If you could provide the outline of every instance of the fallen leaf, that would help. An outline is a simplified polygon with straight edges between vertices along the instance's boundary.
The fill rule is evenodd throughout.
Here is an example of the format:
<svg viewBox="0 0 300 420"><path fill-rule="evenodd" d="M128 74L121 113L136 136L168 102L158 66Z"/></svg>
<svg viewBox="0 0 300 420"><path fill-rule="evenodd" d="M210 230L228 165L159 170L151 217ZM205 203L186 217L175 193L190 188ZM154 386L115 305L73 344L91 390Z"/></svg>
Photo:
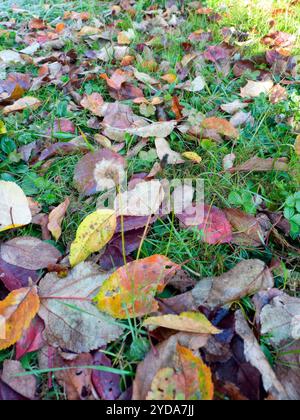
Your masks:
<svg viewBox="0 0 300 420"><path fill-rule="evenodd" d="M109 314L116 318L125 319L139 317L157 310L158 305L154 298L157 292L159 293L163 291L166 285L167 279L175 273L179 266L162 255L153 255L153 256L137 261L132 262L120 268L114 273L104 282L96 299L97 305L100 310Z"/></svg>
<svg viewBox="0 0 300 420"><path fill-rule="evenodd" d="M13 291L2 301L0 301L0 318L1 322L0 329L0 350L6 349L17 342L22 336L39 310L40 302L39 298L37 294L37 290L34 286L30 288L23 288Z"/></svg>
<svg viewBox="0 0 300 420"><path fill-rule="evenodd" d="M172 368L172 370L177 367L176 363L178 354L177 351L177 345L183 346L189 349L196 350L206 345L209 336L204 334L203 335L180 333L173 335L165 341L159 344L148 353L143 361L138 365L135 379L133 385L133 395L132 400L146 400L150 390L151 390L151 386L155 377L160 370L166 368ZM197 342L197 347L192 349L191 344L194 342L195 338L199 339ZM182 367L179 371L183 372ZM196 368L194 371L197 372Z"/></svg>
<svg viewBox="0 0 300 420"><path fill-rule="evenodd" d="M24 193L20 187L16 184L12 182L0 181L0 232L9 229L26 225L30 223L32 219L31 213L27 199Z"/></svg>
<svg viewBox="0 0 300 420"><path fill-rule="evenodd" d="M32 321L28 329L24 333L20 340L16 344L16 359L19 360L28 353L35 352L39 350L43 347L44 343L43 339L42 334L45 328L44 323L37 315Z"/></svg>
<svg viewBox="0 0 300 420"><path fill-rule="evenodd" d="M85 155L78 163L75 168L74 179L75 185L79 192L83 193L85 195L91 195L97 192L108 190L112 188L115 188L122 183L125 178L125 161L123 157L116 153L108 149L103 149L96 152L92 152Z"/></svg>
<svg viewBox="0 0 300 420"><path fill-rule="evenodd" d="M161 138L165 138L169 136L174 130L177 124L177 121L168 121L164 122L159 122L150 124L146 126L143 126L138 128L134 128L126 129L127 133L138 136L144 138L152 137Z"/></svg>
<svg viewBox="0 0 300 420"><path fill-rule="evenodd" d="M170 361L171 367L160 369L155 376L152 382L151 389L146 398L148 400L213 400L214 390L212 380L212 376L209 368L204 364L200 358L194 355L192 351L187 348L177 345L176 352L177 358L174 362Z"/></svg>
<svg viewBox="0 0 300 420"><path fill-rule="evenodd" d="M260 158L255 156L242 164L230 169L230 172L260 172L276 170L281 171L288 171L289 166L287 158Z"/></svg>
<svg viewBox="0 0 300 420"><path fill-rule="evenodd" d="M213 326L204 315L199 312L184 312L179 315L165 315L147 318L143 323L143 326L148 326L150 330L154 329L157 327L162 327L174 330L198 334L218 334L222 332Z"/></svg>
<svg viewBox="0 0 300 420"><path fill-rule="evenodd" d="M39 285L39 294L41 301L41 306L39 312L39 316L44 320L46 329L44 335L47 342L54 347L59 347L77 353L82 353L97 349L118 338L122 332L122 327L116 323L114 319L102 313L92 304L92 300L108 275L100 271L99 267L91 263L85 262L75 267L65 278L61 279L54 273L47 274L41 281Z"/></svg>
<svg viewBox="0 0 300 420"><path fill-rule="evenodd" d="M183 154L182 152L182 157L191 161L194 163L199 164L202 162L202 158L197 153L193 152L184 152Z"/></svg>
<svg viewBox="0 0 300 420"><path fill-rule="evenodd" d="M21 55L17 52L10 50L2 50L0 53L0 64L4 64L6 66L18 64L24 64L24 61Z"/></svg>
<svg viewBox="0 0 300 420"><path fill-rule="evenodd" d="M238 138L239 134L238 130L234 127L233 127L231 123L224 119L215 117L210 117L212 118L207 118L203 120L201 124L203 128L210 130L214 130L218 133L227 137L232 138Z"/></svg>
<svg viewBox="0 0 300 420"><path fill-rule="evenodd" d="M284 293L273 298L270 303L263 308L260 315L262 334L269 334L271 342L275 345L288 341L296 340L300 340L300 301L297 297L292 297Z"/></svg>
<svg viewBox="0 0 300 420"><path fill-rule="evenodd" d="M232 238L232 230L231 226L226 217L225 213L221 210L214 206L202 205L201 204L197 206L191 206L185 209L184 213L180 214L175 214L185 228L196 226L203 232L203 239L206 243L214 245L215 244L226 243L231 242Z"/></svg>
<svg viewBox="0 0 300 420"><path fill-rule="evenodd" d="M181 164L185 162L182 158L180 154L176 152L171 149L169 144L165 138L155 138L155 143L157 154L161 161L162 161L166 159L167 163L173 165L177 164Z"/></svg>
<svg viewBox="0 0 300 420"><path fill-rule="evenodd" d="M234 127L238 128L239 127L246 126L244 125L248 124L253 127L255 123L255 121L251 113L251 112L246 113L242 111L240 111L231 117L230 122L233 126Z"/></svg>
<svg viewBox="0 0 300 420"><path fill-rule="evenodd" d="M42 103L39 99L29 96L22 98L18 100L12 105L7 106L3 108L3 111L2 111L4 115L7 115L14 112L20 112L26 109L36 110L40 107Z"/></svg>
<svg viewBox="0 0 300 420"><path fill-rule="evenodd" d="M241 102L240 100L236 100L230 103L224 104L223 103L220 107L223 111L229 114L233 115L249 106L249 104Z"/></svg>
<svg viewBox="0 0 300 420"><path fill-rule="evenodd" d="M10 291L18 289L29 286L29 281L37 282L38 278L38 275L36 271L26 269L9 264L0 257L0 281L2 281L5 287Z"/></svg>
<svg viewBox="0 0 300 420"><path fill-rule="evenodd" d="M36 395L37 381L35 375L17 376L18 375L26 373L25 369L24 369L19 361L11 360L5 360L3 364L3 370L1 379L5 383L12 389L24 397L30 400L36 400Z"/></svg>
<svg viewBox="0 0 300 420"><path fill-rule="evenodd" d="M192 293L197 306L205 306L212 309L221 306L227 305L242 298L242 297L253 294L260 290L266 290L274 286L274 282L272 274L263 261L255 259L243 260L239 263L231 270L218 277L209 277L201 280L193 290Z"/></svg>
<svg viewBox="0 0 300 420"><path fill-rule="evenodd" d="M288 93L285 87L282 86L278 84L274 86L270 92L269 98L271 103L274 104L276 104L280 102L285 101L288 99Z"/></svg>
<svg viewBox="0 0 300 420"><path fill-rule="evenodd" d="M255 81L249 80L251 81L248 81L245 87L241 88L241 97L244 98L254 98L259 96L262 94L268 94L271 90L273 88L274 84L272 80L260 81Z"/></svg>
<svg viewBox="0 0 300 420"><path fill-rule="evenodd" d="M153 180L148 182L140 182L131 190L118 194L115 200L115 209L118 216L150 216L154 214L157 214L165 196L163 188L161 183L157 180Z"/></svg>
<svg viewBox="0 0 300 420"><path fill-rule="evenodd" d="M224 211L230 224L232 225L233 229L233 238L232 242L239 245L244 246L259 246L263 245L266 234L260 225L258 220L254 216L247 214L242 211L238 209L224 209Z"/></svg>
<svg viewBox="0 0 300 420"><path fill-rule="evenodd" d="M92 372L92 382L95 389L101 400L116 400L120 397L121 393L121 379L120 375L113 373L94 369ZM110 368L113 366L109 358L103 353L100 351L94 355L93 365L98 366L104 366Z"/></svg>
<svg viewBox="0 0 300 420"><path fill-rule="evenodd" d="M62 233L61 226L62 223L68 208L70 204L70 200L68 197L66 200L57 207L50 212L49 217L48 229L52 234L56 241L58 241Z"/></svg>
<svg viewBox="0 0 300 420"><path fill-rule="evenodd" d="M92 113L100 117L104 116L103 115L103 108L104 102L103 98L99 93L95 92L90 95L85 95L81 101L80 103L83 108L88 110Z"/></svg>
<svg viewBox="0 0 300 420"><path fill-rule="evenodd" d="M93 365L93 359L92 355L88 353L84 353L77 355L70 360L64 358L63 356L68 354L63 353L60 358L56 358L56 366L64 368L60 371L55 372L55 377L57 380L59 385L63 387L66 393L68 400L74 401L79 400L90 400L92 393L92 384L91 379L92 373L91 369L85 368L85 365L89 367Z"/></svg>
<svg viewBox="0 0 300 420"><path fill-rule="evenodd" d="M70 257L69 257L72 268L73 267L86 259L89 255L102 249L112 238L114 233L115 233L117 221L115 212L111 210L104 210L100 209L86 217L78 228L74 242L71 244L70 253Z"/></svg>
<svg viewBox="0 0 300 420"><path fill-rule="evenodd" d="M249 326L248 325L246 320L242 311L237 311L235 314L236 325L235 326L237 334L244 340L244 351L246 360L251 363L251 365L258 369L262 376L263 385L266 392L271 393L272 396L276 398L276 400L285 400L289 399L286 392L284 388L276 376L267 359Z"/></svg>
<svg viewBox="0 0 300 420"><path fill-rule="evenodd" d="M2 244L0 250L1 257L6 263L29 270L37 270L45 268L50 264L55 264L61 256L61 253L52 245L34 237L25 236L23 237L18 237L10 240Z"/></svg>

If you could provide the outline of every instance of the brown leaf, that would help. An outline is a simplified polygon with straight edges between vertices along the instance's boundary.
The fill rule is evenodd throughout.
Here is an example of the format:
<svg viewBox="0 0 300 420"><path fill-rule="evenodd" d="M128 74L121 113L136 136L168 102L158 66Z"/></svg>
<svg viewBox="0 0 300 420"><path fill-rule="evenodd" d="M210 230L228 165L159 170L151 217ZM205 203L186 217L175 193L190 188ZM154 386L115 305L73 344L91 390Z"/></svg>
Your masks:
<svg viewBox="0 0 300 420"><path fill-rule="evenodd" d="M267 267L264 262L256 259L243 260L239 263L231 270L218 277L209 277L201 280L193 290L192 293L196 303L199 306L205 306L213 309L219 306L224 306L240 299L245 296L253 294L260 290L266 290L274 285L273 277L270 271Z"/></svg>
<svg viewBox="0 0 300 420"><path fill-rule="evenodd" d="M30 270L36 270L46 268L50 264L55 264L61 256L61 253L53 246L34 237L23 237L15 238L2 244L0 249L1 257L3 260L10 264Z"/></svg>
<svg viewBox="0 0 300 420"><path fill-rule="evenodd" d="M104 116L103 115L103 109L104 101L102 96L98 93L93 93L90 95L85 95L81 102L80 103L83 108L88 110L92 113L100 117Z"/></svg>
<svg viewBox="0 0 300 420"><path fill-rule="evenodd" d="M289 166L288 163L288 159L283 157L284 158L266 158L266 159L255 156L242 164L230 169L230 172L260 172L276 170L281 171L288 171Z"/></svg>
<svg viewBox="0 0 300 420"><path fill-rule="evenodd" d="M281 85L277 84L272 89L270 93L269 99L272 104L276 104L280 102L285 101L288 99L288 94L286 88L282 87Z"/></svg>

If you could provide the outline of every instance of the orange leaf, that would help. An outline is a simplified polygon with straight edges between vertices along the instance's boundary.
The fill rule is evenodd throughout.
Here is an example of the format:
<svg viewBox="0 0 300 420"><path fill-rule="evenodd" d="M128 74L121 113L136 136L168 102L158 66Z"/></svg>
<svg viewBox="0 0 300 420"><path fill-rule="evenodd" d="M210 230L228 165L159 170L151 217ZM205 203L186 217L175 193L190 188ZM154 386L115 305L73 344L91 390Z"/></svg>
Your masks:
<svg viewBox="0 0 300 420"><path fill-rule="evenodd" d="M170 84L175 83L177 79L177 76L173 74L167 74L163 76L160 78Z"/></svg>
<svg viewBox="0 0 300 420"><path fill-rule="evenodd" d="M49 218L48 229L52 234L54 238L55 238L57 242L62 233L61 225L68 208L70 204L70 200L68 197L65 201L55 208L53 209L49 215Z"/></svg>
<svg viewBox="0 0 300 420"><path fill-rule="evenodd" d="M162 292L166 285L167 281L180 267L166 257L161 255L155 255L150 257L130 263L120 268L115 272L104 282L96 299L98 306L100 310L109 314L116 318L125 319L129 317L133 318L157 311L158 305L154 298L157 292Z"/></svg>
<svg viewBox="0 0 300 420"><path fill-rule="evenodd" d="M38 296L36 287L30 288L21 288L12 292L2 301L0 301L0 350L6 349L18 341L29 326L32 320L38 312L40 304L40 301Z"/></svg>
<svg viewBox="0 0 300 420"><path fill-rule="evenodd" d="M239 132L231 123L224 119L216 117L210 117L212 118L207 118L202 121L202 127L209 130L214 130L218 133L225 136L232 138L236 138L239 136Z"/></svg>

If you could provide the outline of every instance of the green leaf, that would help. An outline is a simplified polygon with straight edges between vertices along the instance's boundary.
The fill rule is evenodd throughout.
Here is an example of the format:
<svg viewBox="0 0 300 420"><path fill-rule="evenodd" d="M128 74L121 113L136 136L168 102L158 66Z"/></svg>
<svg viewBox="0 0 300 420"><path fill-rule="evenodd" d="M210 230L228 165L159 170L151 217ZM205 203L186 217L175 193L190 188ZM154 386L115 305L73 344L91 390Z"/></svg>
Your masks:
<svg viewBox="0 0 300 420"><path fill-rule="evenodd" d="M284 217L288 220L289 220L294 216L295 212L294 208L288 207L287 206L284 210Z"/></svg>

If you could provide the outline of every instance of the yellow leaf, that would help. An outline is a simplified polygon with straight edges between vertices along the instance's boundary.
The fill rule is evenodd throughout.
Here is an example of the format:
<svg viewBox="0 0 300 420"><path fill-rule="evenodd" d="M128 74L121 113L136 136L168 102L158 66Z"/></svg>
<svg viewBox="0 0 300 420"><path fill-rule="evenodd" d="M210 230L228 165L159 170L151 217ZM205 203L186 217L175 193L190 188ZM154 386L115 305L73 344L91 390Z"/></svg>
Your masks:
<svg viewBox="0 0 300 420"><path fill-rule="evenodd" d="M32 217L27 198L21 188L16 184L12 182L0 181L0 232L10 229L26 225L30 223L32 219Z"/></svg>
<svg viewBox="0 0 300 420"><path fill-rule="evenodd" d="M0 120L0 135L6 134L7 132L6 127L3 121Z"/></svg>
<svg viewBox="0 0 300 420"><path fill-rule="evenodd" d="M112 238L116 229L117 220L115 212L113 210L101 209L89 215L80 225L77 231L75 241L72 243L70 251L70 262L72 267L73 267L86 259L89 255L102 249Z"/></svg>
<svg viewBox="0 0 300 420"><path fill-rule="evenodd" d="M4 301L0 301L0 350L6 349L18 341L29 326L32 320L38 312L40 305L40 301L35 287L30 288L21 288L10 293Z"/></svg>
<svg viewBox="0 0 300 420"><path fill-rule="evenodd" d="M198 164L202 162L202 159L197 153L193 152L185 152L181 155L185 158L192 161L193 162Z"/></svg>
<svg viewBox="0 0 300 420"><path fill-rule="evenodd" d="M177 78L177 76L173 74L169 73L171 74L167 74L161 77L161 79L165 81L170 84L172 84L176 82Z"/></svg>
<svg viewBox="0 0 300 420"><path fill-rule="evenodd" d="M149 326L162 327L174 330L187 332L191 333L206 334L218 334L222 332L212 325L208 319L202 313L198 312L184 312L179 315L165 315L154 317L150 317L144 321L143 326Z"/></svg>
<svg viewBox="0 0 300 420"><path fill-rule="evenodd" d="M300 135L298 136L297 136L295 144L295 147L296 155L300 157Z"/></svg>

